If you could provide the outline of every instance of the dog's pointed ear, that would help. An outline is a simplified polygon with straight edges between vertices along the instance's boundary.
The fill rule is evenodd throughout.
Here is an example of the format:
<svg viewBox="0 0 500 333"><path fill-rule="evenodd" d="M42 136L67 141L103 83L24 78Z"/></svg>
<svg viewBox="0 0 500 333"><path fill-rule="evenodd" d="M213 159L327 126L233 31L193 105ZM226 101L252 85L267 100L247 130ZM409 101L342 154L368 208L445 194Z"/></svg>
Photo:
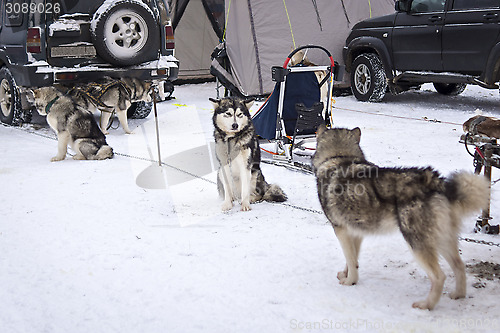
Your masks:
<svg viewBox="0 0 500 333"><path fill-rule="evenodd" d="M325 124L321 124L318 128L316 133L316 137L318 137L324 133L327 129L326 125Z"/></svg>
<svg viewBox="0 0 500 333"><path fill-rule="evenodd" d="M358 143L360 142L361 134L361 129L358 127L355 128L351 131L355 137Z"/></svg>
<svg viewBox="0 0 500 333"><path fill-rule="evenodd" d="M220 100L215 99L211 98L209 98L209 100L212 104L214 109L218 108L220 105Z"/></svg>
<svg viewBox="0 0 500 333"><path fill-rule="evenodd" d="M254 104L254 100L252 99L248 99L250 100L245 100L244 103L248 111L249 109L250 111L250 109L253 105Z"/></svg>

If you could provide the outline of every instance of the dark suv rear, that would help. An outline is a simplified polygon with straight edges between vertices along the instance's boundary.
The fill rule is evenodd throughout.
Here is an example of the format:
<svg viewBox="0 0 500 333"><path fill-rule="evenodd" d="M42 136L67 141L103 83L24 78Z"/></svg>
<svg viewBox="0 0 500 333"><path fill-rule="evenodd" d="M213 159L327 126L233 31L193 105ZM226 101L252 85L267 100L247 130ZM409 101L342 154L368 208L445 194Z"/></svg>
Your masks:
<svg viewBox="0 0 500 333"><path fill-rule="evenodd" d="M461 93L467 84L476 84L486 88L497 89L500 78L500 0L398 0L395 6L397 13L360 22L354 26L347 40L344 50L344 59L347 71L351 72L351 87L356 98L363 101L381 101L388 87L392 93L398 93L431 81L439 93L451 95Z"/></svg>
<svg viewBox="0 0 500 333"><path fill-rule="evenodd" d="M70 85L76 82L91 82L107 77L117 78L126 77L135 77L146 80L176 80L178 72L178 60L173 56L174 48L173 31L170 22L167 0L108 0L104 1L90 0L1 0L0 7L0 120L5 123L14 124L29 121L31 107L26 98L29 88L57 84Z"/></svg>

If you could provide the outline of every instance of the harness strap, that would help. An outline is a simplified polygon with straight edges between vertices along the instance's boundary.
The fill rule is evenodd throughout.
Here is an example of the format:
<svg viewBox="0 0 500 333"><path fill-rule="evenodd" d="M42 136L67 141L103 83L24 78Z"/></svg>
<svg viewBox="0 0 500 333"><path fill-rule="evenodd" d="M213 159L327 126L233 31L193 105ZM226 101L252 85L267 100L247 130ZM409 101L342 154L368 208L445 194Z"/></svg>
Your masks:
<svg viewBox="0 0 500 333"><path fill-rule="evenodd" d="M487 118L483 116L480 116L474 120L470 125L469 130L470 133L474 135L478 134L478 128L477 130L478 125L485 121Z"/></svg>
<svg viewBox="0 0 500 333"><path fill-rule="evenodd" d="M131 89L126 86L121 80L113 81L109 83L104 84L96 83L91 83L84 87L77 87L78 93L85 95L83 96L93 101L91 102L99 107L110 109L114 108L105 104L101 99L106 92L113 87L117 86L125 90L125 93L128 94L129 98L132 98L132 93Z"/></svg>
<svg viewBox="0 0 500 333"><path fill-rule="evenodd" d="M46 105L45 110L46 114L49 114L50 110L53 105L59 98L59 96L57 96Z"/></svg>

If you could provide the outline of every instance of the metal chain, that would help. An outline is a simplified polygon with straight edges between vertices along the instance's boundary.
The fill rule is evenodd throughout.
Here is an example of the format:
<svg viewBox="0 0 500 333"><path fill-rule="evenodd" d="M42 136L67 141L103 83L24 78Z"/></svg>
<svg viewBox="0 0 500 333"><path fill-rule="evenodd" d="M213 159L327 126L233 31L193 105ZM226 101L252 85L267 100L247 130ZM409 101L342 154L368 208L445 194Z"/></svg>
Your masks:
<svg viewBox="0 0 500 333"><path fill-rule="evenodd" d="M161 165L163 165L170 168L180 172L188 175L194 178L202 180L211 184L217 185L216 184L216 182L190 172L179 168L169 164L162 161L161 161ZM144 161L148 161L154 163L160 163L159 161L153 159L140 157L135 156L121 153L115 152L115 155L130 158Z"/></svg>
<svg viewBox="0 0 500 333"><path fill-rule="evenodd" d="M280 205L285 206L299 210L302 210L307 212L311 212L311 213L323 215L324 214L322 211L306 208L290 204L286 203L274 203Z"/></svg>
<svg viewBox="0 0 500 333"><path fill-rule="evenodd" d="M188 175L194 178L202 180L208 183L216 185L216 182L210 180L190 172L168 164L161 161L161 164L180 172ZM316 210L295 205L286 203L273 203L275 204L284 206L320 215L324 215L323 211ZM459 240L485 245L491 246L495 246L500 248L500 244L485 241L459 237ZM135 156L132 155L115 152L116 155L128 158L131 158L144 161L148 161L154 163L158 163L159 161L152 159ZM57 140L57 138L46 135L34 132L27 129L19 128L19 130L32 134L33 134L53 140ZM18 129L18 127L11 126L3 124L4 126L16 129Z"/></svg>
<svg viewBox="0 0 500 333"><path fill-rule="evenodd" d="M482 240L478 240L470 238L467 238L459 237L459 240L473 243L482 245L495 246L500 248L500 244L489 241L489 242Z"/></svg>

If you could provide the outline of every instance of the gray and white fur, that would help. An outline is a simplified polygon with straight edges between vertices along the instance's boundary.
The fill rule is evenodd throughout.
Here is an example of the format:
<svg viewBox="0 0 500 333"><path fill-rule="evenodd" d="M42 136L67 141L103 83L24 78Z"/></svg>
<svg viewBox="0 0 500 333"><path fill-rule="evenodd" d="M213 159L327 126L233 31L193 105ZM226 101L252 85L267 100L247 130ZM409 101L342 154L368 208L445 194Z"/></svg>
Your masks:
<svg viewBox="0 0 500 333"><path fill-rule="evenodd" d="M217 180L219 193L224 199L221 210L226 211L232 209L234 200L241 200L241 210L246 211L251 209L250 204L263 200L268 201L282 202L287 200L287 196L278 185L268 184L265 179L260 168L261 152L249 111L254 101L245 101L235 98L225 98L221 100L210 99L214 107L213 121L216 155L220 165Z"/></svg>
<svg viewBox="0 0 500 333"><path fill-rule="evenodd" d="M113 157L113 149L107 144L105 136L99 128L92 113L84 109L78 107L70 97L62 93L53 87L44 87L33 90L35 104L39 113L46 116L47 121L51 128L56 132L58 141L58 151L56 156L51 159L51 161L60 161L66 158L67 147L69 144L76 153L73 158L79 160L87 159L90 160L101 160Z"/></svg>
<svg viewBox="0 0 500 333"><path fill-rule="evenodd" d="M80 84L70 88L66 88L68 93L74 100L78 106L93 112L97 109L101 112L100 127L104 134L109 134L107 128L112 115L116 114L122 127L127 135L132 133L128 125L127 111L133 102L137 102L141 101L148 102L152 102L151 93L152 83L144 81L134 78L123 78L120 80L108 78L98 82L86 84ZM99 102L102 104L98 104L91 98L87 94L95 90L99 95ZM105 87L103 91L99 90L100 86Z"/></svg>
<svg viewBox="0 0 500 333"><path fill-rule="evenodd" d="M358 259L362 238L366 235L384 233L399 229L420 265L424 268L431 282L431 291L426 299L413 303L413 307L423 309L433 309L441 297L445 276L439 264L439 255L443 256L453 270L456 281L455 291L449 296L454 299L466 297L466 278L464 266L458 251L458 236L463 216L485 207L488 202L489 184L484 177L465 172L456 172L446 179L431 168L382 168L367 161L359 145L361 134L360 129L327 129L323 124L317 131L317 149L313 158L313 166L316 175L319 200L326 215L333 227L346 259L346 268L337 275L341 285L352 285L358 283Z"/></svg>

